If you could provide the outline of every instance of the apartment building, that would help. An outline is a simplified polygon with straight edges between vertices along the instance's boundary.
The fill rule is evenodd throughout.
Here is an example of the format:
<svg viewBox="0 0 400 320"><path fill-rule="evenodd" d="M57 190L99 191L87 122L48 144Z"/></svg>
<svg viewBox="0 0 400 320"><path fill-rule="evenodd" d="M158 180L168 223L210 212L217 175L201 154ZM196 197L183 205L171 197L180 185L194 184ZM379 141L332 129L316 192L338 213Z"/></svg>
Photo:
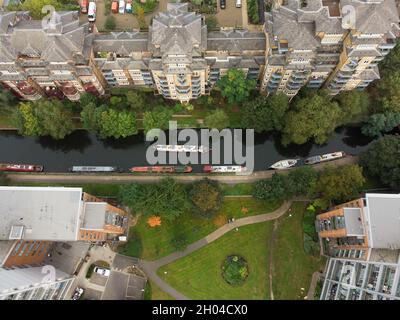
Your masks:
<svg viewBox="0 0 400 320"><path fill-rule="evenodd" d="M335 207L331 210L316 216L316 226L324 254L330 257L326 269L326 276L322 292L321 299L363 299L400 299L400 194L366 194L365 198L355 200Z"/></svg>
<svg viewBox="0 0 400 320"><path fill-rule="evenodd" d="M221 27L220 31L207 32L204 16L188 10L188 3L168 3L166 12L160 12L153 18L148 33L135 30L127 32L91 33L88 23L81 23L77 12L57 12L54 18L55 23L48 25L32 20L27 12L0 12L0 83L23 99L35 100L45 96L65 97L71 100L78 100L83 91L101 95L108 89L114 87L147 87L165 98L185 102L210 93L217 81L231 68L242 69L249 79L256 79L261 93L283 92L293 98L304 85L313 89L325 88L333 95L346 90L362 90L379 77L378 62L382 60L395 45L395 41L399 34L399 14L394 0L283 0L276 2L271 12L266 12L263 32Z"/></svg>
<svg viewBox="0 0 400 320"><path fill-rule="evenodd" d="M74 279L73 277L59 270L54 269L54 279L47 279L46 276L50 270L48 266L45 270L41 267L30 267L10 269L8 268L0 268L0 300L61 300L65 298L66 294L71 286Z"/></svg>
<svg viewBox="0 0 400 320"><path fill-rule="evenodd" d="M50 248L55 242L78 241L87 241L94 242L114 239L125 233L127 225L127 213L122 210L84 192L79 188L47 187L0 187L0 201L1 205L0 212L0 267L11 267L27 265L40 265L45 259Z"/></svg>
<svg viewBox="0 0 400 320"><path fill-rule="evenodd" d="M311 1L288 0L276 2L271 12L265 13L265 32L267 36L266 61L265 71L261 84L261 90L267 93L282 92L293 98L303 86L314 89L326 88L332 96L342 91L355 90L362 90L379 77L378 63L394 48L396 39L399 35L399 14L394 0L378 0L374 1L362 0L319 0Z"/></svg>

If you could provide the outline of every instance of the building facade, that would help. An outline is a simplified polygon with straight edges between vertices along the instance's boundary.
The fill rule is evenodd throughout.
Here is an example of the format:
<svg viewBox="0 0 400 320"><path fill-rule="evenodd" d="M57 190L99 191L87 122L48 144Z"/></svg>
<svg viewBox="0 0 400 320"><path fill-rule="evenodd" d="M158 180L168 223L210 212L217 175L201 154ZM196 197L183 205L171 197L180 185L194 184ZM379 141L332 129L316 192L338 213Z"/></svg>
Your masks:
<svg viewBox="0 0 400 320"><path fill-rule="evenodd" d="M330 257L326 267L325 278L321 299L333 300L340 299L346 300L391 299L400 299L400 194L366 194L365 198L355 200L335 207L329 211L318 215L316 219L316 226L324 254Z"/></svg>
<svg viewBox="0 0 400 320"><path fill-rule="evenodd" d="M315 89L325 88L333 95L346 90L362 90L379 76L378 64L395 45L395 41L399 34L399 16L394 0L317 0L313 1L285 0L276 2L271 12L265 12L264 32L253 32L243 29L223 28L219 31L207 32L204 16L188 10L188 3L168 4L167 11L158 13L153 19L148 32L132 31L128 32L90 33L89 23L81 23L77 12L57 12L53 25L42 25L41 21L30 20L28 12L0 12L0 81L3 87L13 90L20 98L34 101L44 96L56 96L76 100L85 91L101 96L108 89L114 87L147 87L166 98L186 102L209 93L219 78L231 68L242 69L249 79L257 80L260 91L266 94L282 91L291 98L304 86Z"/></svg>

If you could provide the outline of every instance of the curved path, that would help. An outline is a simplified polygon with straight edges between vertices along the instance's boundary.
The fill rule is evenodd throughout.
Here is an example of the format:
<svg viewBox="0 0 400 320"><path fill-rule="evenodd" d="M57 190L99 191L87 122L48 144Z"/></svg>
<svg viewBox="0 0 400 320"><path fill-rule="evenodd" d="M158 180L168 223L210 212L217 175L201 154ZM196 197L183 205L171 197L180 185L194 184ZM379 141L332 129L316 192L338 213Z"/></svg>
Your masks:
<svg viewBox="0 0 400 320"><path fill-rule="evenodd" d="M216 240L235 228L251 224L259 223L277 219L284 215L290 207L293 201L285 201L283 205L276 210L272 212L264 214L251 216L235 220L234 222L226 224L203 238L190 245L183 251L173 253L158 260L153 261L139 260L139 266L144 270L148 277L160 287L164 291L179 300L187 300L190 299L180 293L160 278L157 274L157 270L161 267L174 261L186 256Z"/></svg>
<svg viewBox="0 0 400 320"><path fill-rule="evenodd" d="M210 179L229 184L242 183L249 183L260 180L271 178L274 173L284 174L289 172L291 170L282 170L278 171L270 170L258 171L248 175L213 175L200 173L179 175L140 175L124 173L126 174L83 174L61 173L17 173L7 174L7 177L11 180L17 182L32 182L65 183L125 183L129 182L148 183L154 183L168 176L182 183L188 183L202 179L206 177ZM328 166L335 167L357 163L359 157L350 155L344 158L324 163L320 163L312 166L318 171L323 169Z"/></svg>

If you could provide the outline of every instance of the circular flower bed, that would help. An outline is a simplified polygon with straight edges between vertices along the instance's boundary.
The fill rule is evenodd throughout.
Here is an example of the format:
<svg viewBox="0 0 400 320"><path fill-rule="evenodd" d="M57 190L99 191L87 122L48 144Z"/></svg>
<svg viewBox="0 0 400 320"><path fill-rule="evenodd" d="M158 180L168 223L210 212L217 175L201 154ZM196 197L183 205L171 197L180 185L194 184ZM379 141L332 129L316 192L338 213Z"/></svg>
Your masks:
<svg viewBox="0 0 400 320"><path fill-rule="evenodd" d="M240 285L244 283L249 275L249 271L247 261L242 257L237 255L233 255L227 257L224 261L221 267L222 269L222 276L227 283L231 285Z"/></svg>

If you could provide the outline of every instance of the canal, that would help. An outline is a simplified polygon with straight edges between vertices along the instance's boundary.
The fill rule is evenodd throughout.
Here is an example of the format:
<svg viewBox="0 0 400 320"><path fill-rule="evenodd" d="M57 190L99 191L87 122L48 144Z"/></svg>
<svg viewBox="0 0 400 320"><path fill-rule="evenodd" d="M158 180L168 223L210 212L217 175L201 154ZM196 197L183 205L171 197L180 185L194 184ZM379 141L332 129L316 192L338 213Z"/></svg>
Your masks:
<svg viewBox="0 0 400 320"><path fill-rule="evenodd" d="M146 145L143 134L123 139L100 139L95 135L83 130L77 130L63 140L59 141L54 140L49 137L34 138L20 136L16 131L0 131L1 163L16 163L43 164L46 172L66 172L72 165L116 166L125 170L133 166L139 166L148 165L146 158ZM326 144L320 145L309 143L302 145L291 145L284 147L279 142L279 134L255 134L255 146L254 150L255 162L255 171L265 170L275 162L287 158L298 158L302 159L309 156L339 151L355 155L366 149L368 144L373 140L362 135L359 127L343 127L337 129ZM194 165L194 172L201 172L201 166Z"/></svg>

